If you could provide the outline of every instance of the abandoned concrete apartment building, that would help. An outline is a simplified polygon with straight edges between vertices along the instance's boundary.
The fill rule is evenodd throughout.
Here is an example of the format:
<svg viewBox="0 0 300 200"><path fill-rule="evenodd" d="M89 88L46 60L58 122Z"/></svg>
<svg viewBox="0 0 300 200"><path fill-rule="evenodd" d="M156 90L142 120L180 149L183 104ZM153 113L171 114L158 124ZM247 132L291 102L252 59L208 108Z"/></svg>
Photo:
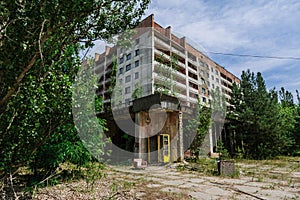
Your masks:
<svg viewBox="0 0 300 200"><path fill-rule="evenodd" d="M179 38L171 32L171 27L163 28L154 21L154 15L150 15L138 25L132 37L132 43L128 49L121 46L106 47L105 52L95 55L95 73L100 77L97 91L97 95L103 97L103 104L109 129L108 135L114 144L118 145L122 148L135 153L135 157L142 158L150 163L165 162L171 162L183 159L184 151L189 147L184 140L184 128L199 101L204 106L209 106L211 101L211 91L218 90L226 96L226 106L230 106L229 101L233 82L239 84L240 80L235 76L188 43L185 37ZM210 128L208 138L210 143L206 153L213 152L217 141L221 136L217 133L221 127L214 126ZM111 91L112 77L114 62L116 67L115 72L115 85L121 96L113 107ZM124 137L130 130L134 132ZM121 126L126 126L125 130Z"/></svg>

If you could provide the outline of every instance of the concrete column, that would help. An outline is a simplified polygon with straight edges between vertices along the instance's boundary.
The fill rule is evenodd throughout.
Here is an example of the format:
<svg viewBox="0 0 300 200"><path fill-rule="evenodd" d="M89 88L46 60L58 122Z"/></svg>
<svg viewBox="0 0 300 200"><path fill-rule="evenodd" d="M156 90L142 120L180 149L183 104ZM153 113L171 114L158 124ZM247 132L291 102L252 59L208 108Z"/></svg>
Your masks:
<svg viewBox="0 0 300 200"><path fill-rule="evenodd" d="M144 137L145 137L145 133L143 131L141 127L143 126L143 120L144 114L141 112L139 112L135 114L135 116L136 124L139 126L135 126L135 142L137 145L136 149L135 150L135 154L137 158L141 158L144 159L146 152L145 148L147 148Z"/></svg>
<svg viewBox="0 0 300 200"><path fill-rule="evenodd" d="M183 126L182 117L182 113L183 112L179 111L178 116L178 127L179 143L179 157L178 161L183 161L184 159L184 149L183 144L184 146L183 139Z"/></svg>
<svg viewBox="0 0 300 200"><path fill-rule="evenodd" d="M147 151L148 153L147 144L147 138L145 138L147 134L147 129L148 131L149 127L145 129L141 127L147 126L146 125L145 122L146 116L148 113L143 112L139 112L139 158L142 158L143 160L147 160Z"/></svg>
<svg viewBox="0 0 300 200"><path fill-rule="evenodd" d="M209 129L209 134L210 148L210 153L213 153L213 138L212 125L211 125Z"/></svg>
<svg viewBox="0 0 300 200"><path fill-rule="evenodd" d="M140 148L141 150L140 146L141 144L140 133L140 129L139 127L141 126L135 126L135 146L136 144L135 149L135 155L137 155L138 159L141 155L140 154ZM137 125L140 125L140 113L135 113L135 121Z"/></svg>

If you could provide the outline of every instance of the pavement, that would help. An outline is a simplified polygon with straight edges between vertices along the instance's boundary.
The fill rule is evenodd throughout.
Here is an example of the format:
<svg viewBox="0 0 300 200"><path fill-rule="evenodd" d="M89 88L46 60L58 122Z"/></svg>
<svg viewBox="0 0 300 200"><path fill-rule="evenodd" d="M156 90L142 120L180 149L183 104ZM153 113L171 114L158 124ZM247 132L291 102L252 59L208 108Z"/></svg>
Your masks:
<svg viewBox="0 0 300 200"><path fill-rule="evenodd" d="M192 199L207 200L222 199L241 199L245 200L250 199L277 200L300 199L300 169L299 163L294 167L289 166L279 167L267 165L259 166L255 164L237 164L240 171L239 178L223 177L210 175L206 175L202 173L185 170L180 172L176 167L179 164L171 164L163 166L149 166L143 170L136 170L129 166L110 166L111 170L107 172L117 180L124 180L131 181L144 179L145 183L144 187L177 194L187 194ZM143 194L137 194L141 200L143 198ZM256 175L260 173L260 177Z"/></svg>

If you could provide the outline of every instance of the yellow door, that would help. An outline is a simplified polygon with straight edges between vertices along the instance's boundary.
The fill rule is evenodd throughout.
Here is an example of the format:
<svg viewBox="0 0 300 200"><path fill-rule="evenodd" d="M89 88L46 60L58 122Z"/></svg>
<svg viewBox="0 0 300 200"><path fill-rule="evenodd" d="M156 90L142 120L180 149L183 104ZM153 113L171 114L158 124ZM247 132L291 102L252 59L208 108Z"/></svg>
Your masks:
<svg viewBox="0 0 300 200"><path fill-rule="evenodd" d="M170 136L167 134L161 134L159 135L158 136L158 160L159 162L163 162L165 163L170 162Z"/></svg>

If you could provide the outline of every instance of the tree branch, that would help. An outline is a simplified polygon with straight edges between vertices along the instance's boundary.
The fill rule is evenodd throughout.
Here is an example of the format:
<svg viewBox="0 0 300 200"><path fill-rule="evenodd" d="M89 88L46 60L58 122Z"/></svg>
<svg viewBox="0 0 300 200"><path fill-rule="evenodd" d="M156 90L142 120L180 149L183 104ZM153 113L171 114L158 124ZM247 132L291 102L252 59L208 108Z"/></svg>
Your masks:
<svg viewBox="0 0 300 200"><path fill-rule="evenodd" d="M8 91L4 97L0 100L0 107L4 106L7 103L11 96L15 93L22 81L26 74L32 67L36 62L39 54L41 52L36 52L33 56L31 60L30 60L28 64L19 75L14 84ZM44 37L39 39L39 46L42 46L48 37L51 30L50 28L45 32ZM44 24L46 20L45 19L42 25L41 31L43 30ZM40 34L41 36L41 33Z"/></svg>
<svg viewBox="0 0 300 200"><path fill-rule="evenodd" d="M4 106L12 95L13 95L19 86L21 82L26 74L31 68L35 63L36 62L38 53L35 53L35 54L32 58L28 65L26 66L18 77L15 84L9 89L7 93L0 101L0 107Z"/></svg>
<svg viewBox="0 0 300 200"><path fill-rule="evenodd" d="M39 35L39 42L38 40L39 47L39 51L41 59L42 65L43 67L44 65L44 61L42 51L42 43L41 45L42 35L45 23L47 20L45 19L42 23L41 29Z"/></svg>

